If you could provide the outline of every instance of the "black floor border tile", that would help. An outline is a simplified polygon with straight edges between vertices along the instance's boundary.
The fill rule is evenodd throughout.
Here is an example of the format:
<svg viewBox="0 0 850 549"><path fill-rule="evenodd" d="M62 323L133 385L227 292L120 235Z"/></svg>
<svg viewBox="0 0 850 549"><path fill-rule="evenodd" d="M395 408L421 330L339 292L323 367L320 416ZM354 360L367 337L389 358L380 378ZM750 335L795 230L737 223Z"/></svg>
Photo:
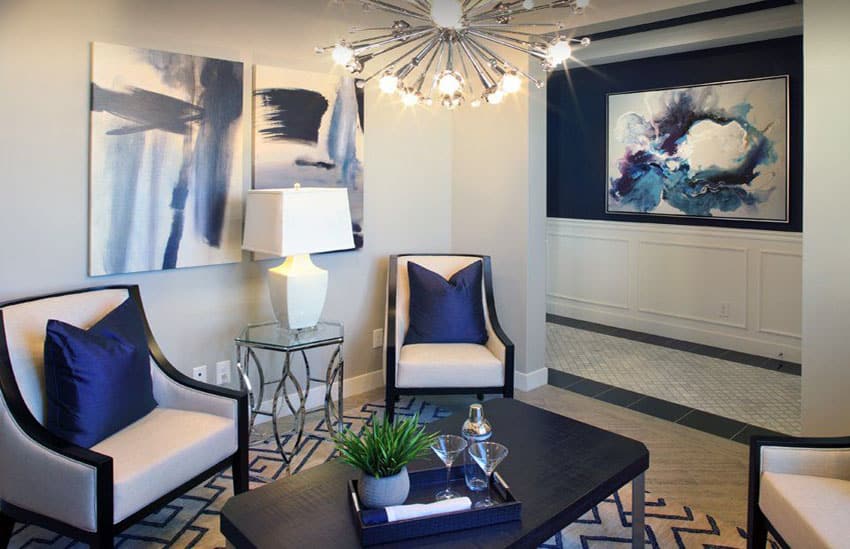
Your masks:
<svg viewBox="0 0 850 549"><path fill-rule="evenodd" d="M595 397L607 392L614 388L613 386L603 383L588 379L585 379L577 383L573 384L569 387L570 391L586 396Z"/></svg>
<svg viewBox="0 0 850 549"><path fill-rule="evenodd" d="M547 322L612 336L674 349L751 366L778 371L792 375L800 376L802 368L800 364L774 358L759 356L706 345L609 326L560 316L547 313Z"/></svg>
<svg viewBox="0 0 850 549"><path fill-rule="evenodd" d="M595 398L606 402L624 407L629 407L647 396L645 395L628 390L616 387L613 387L612 389L596 396Z"/></svg>
<svg viewBox="0 0 850 549"><path fill-rule="evenodd" d="M695 429L728 439L731 439L747 427L746 423L700 410L694 409L691 413L679 420L678 423Z"/></svg>
<svg viewBox="0 0 850 549"><path fill-rule="evenodd" d="M753 425L746 425L741 431L734 436L731 440L747 445L749 445L751 437L756 436L768 436L787 437L788 435Z"/></svg>
<svg viewBox="0 0 850 549"><path fill-rule="evenodd" d="M548 384L564 389L567 389L571 386L585 379L556 369L550 368L548 370Z"/></svg>
<svg viewBox="0 0 850 549"><path fill-rule="evenodd" d="M635 411L710 434L731 441L748 445L752 436L772 436L787 437L788 435L721 416L676 403L620 388L548 367L548 384L584 396Z"/></svg>
<svg viewBox="0 0 850 549"><path fill-rule="evenodd" d="M626 408L641 412L648 415L673 422L678 422L694 411L694 409L687 406L649 396L647 396Z"/></svg>

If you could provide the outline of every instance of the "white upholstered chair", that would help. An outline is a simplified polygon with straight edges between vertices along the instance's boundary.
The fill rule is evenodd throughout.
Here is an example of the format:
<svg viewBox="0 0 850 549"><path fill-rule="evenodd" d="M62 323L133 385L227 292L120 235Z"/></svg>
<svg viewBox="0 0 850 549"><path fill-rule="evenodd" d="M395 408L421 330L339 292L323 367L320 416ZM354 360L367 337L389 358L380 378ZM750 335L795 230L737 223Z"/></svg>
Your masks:
<svg viewBox="0 0 850 549"><path fill-rule="evenodd" d="M847 547L850 541L850 438L797 438L755 437L751 440L748 533L748 548L765 548L768 531L783 547L818 549Z"/></svg>
<svg viewBox="0 0 850 549"><path fill-rule="evenodd" d="M500 327L496 313L490 256L438 254L409 254L391 256L389 260L385 333L386 417L392 421L395 401L401 395L430 394L477 394L481 399L485 393L497 393L509 398L514 396L514 345ZM485 345L462 343L435 343L404 345L409 319L409 283L407 266L410 260L449 279L453 274L477 261L482 263L482 294L485 323L488 339Z"/></svg>
<svg viewBox="0 0 850 549"><path fill-rule="evenodd" d="M58 438L45 428L46 402L43 352L47 319L58 319L87 329L129 297L135 301L144 317L138 286L116 286L23 300L0 305L0 502L0 547L6 547L15 521L36 524L99 547L112 547L114 535L219 471L232 465L235 493L248 490L248 394L203 384L180 373L165 359L145 319L156 408L146 416L90 448L82 448Z"/></svg>

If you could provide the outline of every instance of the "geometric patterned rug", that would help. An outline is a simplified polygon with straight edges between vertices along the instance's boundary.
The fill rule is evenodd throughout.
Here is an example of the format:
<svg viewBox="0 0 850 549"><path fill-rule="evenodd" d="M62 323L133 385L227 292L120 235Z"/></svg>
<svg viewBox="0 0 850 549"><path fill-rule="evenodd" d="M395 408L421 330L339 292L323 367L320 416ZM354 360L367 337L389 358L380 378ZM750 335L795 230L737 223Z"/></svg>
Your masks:
<svg viewBox="0 0 850 549"><path fill-rule="evenodd" d="M219 530L219 511L232 493L232 476L225 470L127 530L115 539L115 545L124 549L183 548L211 549L225 547L225 541ZM720 523L708 514L647 492L646 499L646 546L650 548L746 548L746 531L733 525ZM631 490L628 484L540 547L547 549L592 549L629 547L631 542ZM327 431L323 418L308 422L298 455L293 463L293 474L336 457L333 445L324 438ZM17 524L9 548L81 548L86 546L39 527ZM263 483L258 477L275 479L285 474L285 465L277 452L273 441L251 448L250 460L253 489ZM412 398L397 403L397 414L409 416L418 412L422 421L431 421L447 416L448 412L420 399ZM383 412L383 404L371 403L345 413L346 426L359 432L371 422L373 414Z"/></svg>

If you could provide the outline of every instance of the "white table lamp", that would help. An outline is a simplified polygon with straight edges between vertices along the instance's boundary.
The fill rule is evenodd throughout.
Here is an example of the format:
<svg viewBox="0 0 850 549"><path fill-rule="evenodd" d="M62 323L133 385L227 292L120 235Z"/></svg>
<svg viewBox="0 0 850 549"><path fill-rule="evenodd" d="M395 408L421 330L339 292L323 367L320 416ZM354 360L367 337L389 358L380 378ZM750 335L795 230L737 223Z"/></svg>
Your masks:
<svg viewBox="0 0 850 549"><path fill-rule="evenodd" d="M286 258L284 262L268 271L268 280L273 309L278 320L284 328L294 330L313 327L318 323L326 300L328 273L313 264L309 254L354 248L347 189L303 188L297 185L292 189L256 190L247 193L243 249Z"/></svg>

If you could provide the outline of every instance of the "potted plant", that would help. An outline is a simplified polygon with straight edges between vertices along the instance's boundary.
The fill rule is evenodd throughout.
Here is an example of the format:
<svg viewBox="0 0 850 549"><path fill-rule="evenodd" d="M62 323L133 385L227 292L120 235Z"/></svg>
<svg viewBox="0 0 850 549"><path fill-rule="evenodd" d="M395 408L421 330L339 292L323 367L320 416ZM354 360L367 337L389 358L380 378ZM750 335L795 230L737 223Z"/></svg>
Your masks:
<svg viewBox="0 0 850 549"><path fill-rule="evenodd" d="M426 454L437 435L425 433L425 427L418 424L418 415L393 423L384 420L377 420L359 435L349 429L333 438L343 461L361 470L362 478L358 486L359 497L365 506L373 508L400 505L407 499L410 487L407 466L411 461Z"/></svg>

